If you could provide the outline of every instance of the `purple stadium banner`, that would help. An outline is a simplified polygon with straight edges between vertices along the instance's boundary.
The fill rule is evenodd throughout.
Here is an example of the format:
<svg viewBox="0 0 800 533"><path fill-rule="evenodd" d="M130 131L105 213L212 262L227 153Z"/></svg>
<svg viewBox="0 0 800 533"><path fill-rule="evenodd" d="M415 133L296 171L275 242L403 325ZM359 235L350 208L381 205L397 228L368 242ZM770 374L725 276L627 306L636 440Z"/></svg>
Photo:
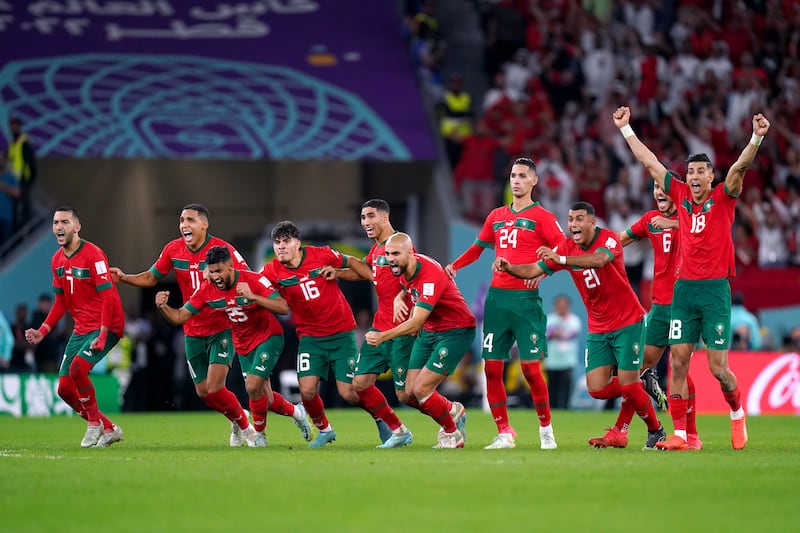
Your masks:
<svg viewBox="0 0 800 533"><path fill-rule="evenodd" d="M113 1L85 0L11 2L0 0L0 61L0 95L3 101L0 119L21 116L42 155L169 157L269 157L372 158L392 160L435 159L435 146L401 28L396 2L389 0L270 0L235 2L159 0Z"/></svg>

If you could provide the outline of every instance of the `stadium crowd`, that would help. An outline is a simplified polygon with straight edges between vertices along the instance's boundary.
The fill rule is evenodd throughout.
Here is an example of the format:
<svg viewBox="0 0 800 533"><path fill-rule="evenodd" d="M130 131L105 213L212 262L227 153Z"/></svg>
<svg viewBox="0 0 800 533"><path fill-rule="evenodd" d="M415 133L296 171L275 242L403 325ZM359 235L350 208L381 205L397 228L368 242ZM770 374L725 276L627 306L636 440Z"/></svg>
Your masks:
<svg viewBox="0 0 800 533"><path fill-rule="evenodd" d="M652 204L650 181L607 118L619 104L631 106L640 137L670 169L683 173L685 154L707 153L715 166L717 178L721 180L749 135L749 118L758 111L773 118L774 137L748 171L744 201L738 203L734 231L739 268L754 265L764 268L800 265L800 17L800 2L683 0L679 2L628 0L612 3L569 0L484 0L475 4L480 11L485 40L483 71L491 88L483 95L475 94L476 103L465 113L462 100L452 98L452 85L462 85L460 76L448 77L441 89L443 120L460 118L471 127L442 128L453 166L455 182L467 217L480 222L489 205L501 204L508 164L517 157L534 155L540 180L539 200L563 221L569 204L580 199L596 206L598 217L615 230L624 229L628 217L640 214ZM414 26L427 28L433 24L424 21Z"/></svg>

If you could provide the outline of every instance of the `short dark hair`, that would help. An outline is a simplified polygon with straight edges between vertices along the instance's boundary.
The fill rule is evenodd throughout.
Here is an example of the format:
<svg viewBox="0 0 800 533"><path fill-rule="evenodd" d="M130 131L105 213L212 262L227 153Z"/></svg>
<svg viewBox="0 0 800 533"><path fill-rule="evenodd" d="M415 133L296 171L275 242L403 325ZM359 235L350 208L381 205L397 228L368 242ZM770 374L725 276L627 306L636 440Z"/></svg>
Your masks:
<svg viewBox="0 0 800 533"><path fill-rule="evenodd" d="M362 209L367 208L373 208L379 211L389 214L390 210L389 204L385 200L379 199L369 199L361 205Z"/></svg>
<svg viewBox="0 0 800 533"><path fill-rule="evenodd" d="M695 154L690 156L686 161L687 167L689 163L698 162L702 162L706 163L709 167L713 166L710 159L706 153Z"/></svg>
<svg viewBox="0 0 800 533"><path fill-rule="evenodd" d="M199 215L203 217L208 221L210 221L210 215L207 207L202 204L198 203L189 203L182 208L182 211L187 210L193 210L197 211Z"/></svg>
<svg viewBox="0 0 800 533"><path fill-rule="evenodd" d="M226 246L217 245L210 248L206 255L205 261L207 265L223 263L231 260L231 256L230 252Z"/></svg>
<svg viewBox="0 0 800 533"><path fill-rule="evenodd" d="M580 201L572 204L569 209L570 211L585 210L590 215L595 216L595 210L593 206L589 203L584 201Z"/></svg>
<svg viewBox="0 0 800 533"><path fill-rule="evenodd" d="M301 233L297 226L292 221L284 221L277 223L271 232L271 237L273 241L282 240L288 238L295 238L301 241Z"/></svg>
<svg viewBox="0 0 800 533"><path fill-rule="evenodd" d="M533 160L529 158L523 157L515 159L512 165L518 165L518 164L527 166L535 172L536 170L536 166Z"/></svg>
<svg viewBox="0 0 800 533"><path fill-rule="evenodd" d="M80 216L79 212L75 208L68 206L60 206L56 208L55 207L54 213L57 212L70 212L75 220L80 223Z"/></svg>

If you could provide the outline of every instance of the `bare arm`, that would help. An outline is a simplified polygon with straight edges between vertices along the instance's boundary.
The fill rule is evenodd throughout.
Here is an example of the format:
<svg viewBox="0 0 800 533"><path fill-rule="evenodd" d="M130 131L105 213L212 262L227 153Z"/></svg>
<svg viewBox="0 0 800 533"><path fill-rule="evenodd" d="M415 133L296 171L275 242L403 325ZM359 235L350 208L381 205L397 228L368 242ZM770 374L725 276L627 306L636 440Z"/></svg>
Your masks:
<svg viewBox="0 0 800 533"><path fill-rule="evenodd" d="M133 275L127 274L117 267L110 267L109 270L112 276L112 280L116 283L123 283L142 288L148 288L153 287L157 284L158 280L149 270Z"/></svg>
<svg viewBox="0 0 800 533"><path fill-rule="evenodd" d="M542 259L556 263L560 263L569 266L573 266L581 268L602 268L613 259L606 253L601 251L597 251L591 254L583 255L562 256L546 246L542 246L537 251L538 256ZM563 257L563 263L561 260Z"/></svg>
<svg viewBox="0 0 800 533"><path fill-rule="evenodd" d="M753 138L743 150L739 157L729 170L725 180L725 185L730 194L734 196L740 196L743 186L744 175L748 167L754 160L758 151L761 142L761 138L768 132L770 125L769 121L760 113L753 116L753 135L758 138L756 143Z"/></svg>
<svg viewBox="0 0 800 533"><path fill-rule="evenodd" d="M506 272L518 278L525 279L534 278L546 272L536 263L524 264L510 264L507 259L498 256L491 267L495 271Z"/></svg>
<svg viewBox="0 0 800 533"><path fill-rule="evenodd" d="M665 183L665 178L667 170L652 151L640 141L636 135L631 130L627 133L623 132L623 135L627 135L626 140L633 154L640 163L646 168L648 172L662 189L666 190ZM613 116L614 124L621 130L627 126L630 126L630 109L627 107L620 107L614 112Z"/></svg>
<svg viewBox="0 0 800 533"><path fill-rule="evenodd" d="M389 330L381 332L377 331L370 331L366 334L365 338L368 343L373 346L377 346L384 342L397 337L405 336L415 334L420 330L430 314L432 312L419 306L415 306L409 319Z"/></svg>
<svg viewBox="0 0 800 533"><path fill-rule="evenodd" d="M636 242L636 239L632 238L627 232L627 230L618 233L618 238L622 246L624 247L634 242Z"/></svg>
<svg viewBox="0 0 800 533"><path fill-rule="evenodd" d="M289 310L288 304L282 296L271 297L257 294L252 291L247 282L239 282L237 285L237 292L243 297L256 303L260 306L274 313L281 314L288 314Z"/></svg>
<svg viewBox="0 0 800 533"><path fill-rule="evenodd" d="M348 269L355 273L358 277L354 280L360 280L373 281L372 270L364 262L353 256L346 256Z"/></svg>
<svg viewBox="0 0 800 533"><path fill-rule="evenodd" d="M169 323L176 326L184 324L193 315L184 307L177 309L170 307L167 303L169 295L169 291L159 291L155 297L156 306L160 312Z"/></svg>

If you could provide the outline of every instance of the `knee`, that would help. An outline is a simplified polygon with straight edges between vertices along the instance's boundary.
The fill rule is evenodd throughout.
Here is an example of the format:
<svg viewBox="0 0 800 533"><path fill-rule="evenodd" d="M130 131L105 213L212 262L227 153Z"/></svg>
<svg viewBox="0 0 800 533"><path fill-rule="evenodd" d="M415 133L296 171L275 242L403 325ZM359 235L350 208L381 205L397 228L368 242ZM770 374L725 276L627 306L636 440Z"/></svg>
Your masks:
<svg viewBox="0 0 800 533"><path fill-rule="evenodd" d="M255 400L259 399L263 396L264 392L262 385L257 383L246 383L245 388L249 398Z"/></svg>
<svg viewBox="0 0 800 533"><path fill-rule="evenodd" d="M348 403L351 405L357 405L360 403L360 399L355 389L351 387L347 390L340 392L341 397Z"/></svg>

